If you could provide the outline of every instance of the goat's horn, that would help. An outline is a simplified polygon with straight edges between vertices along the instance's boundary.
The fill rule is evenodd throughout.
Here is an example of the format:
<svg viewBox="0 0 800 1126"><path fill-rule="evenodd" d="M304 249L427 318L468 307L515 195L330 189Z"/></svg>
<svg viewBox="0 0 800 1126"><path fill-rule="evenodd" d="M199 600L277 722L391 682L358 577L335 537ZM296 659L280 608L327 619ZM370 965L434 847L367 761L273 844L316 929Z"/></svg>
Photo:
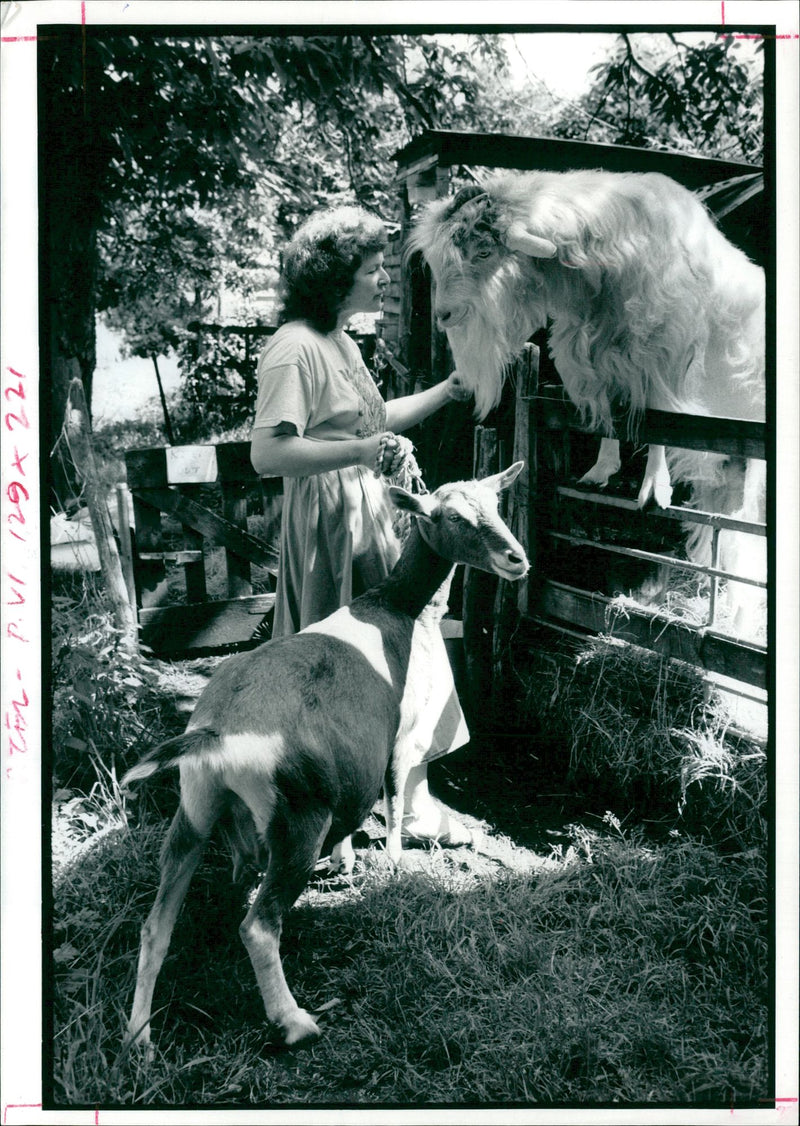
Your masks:
<svg viewBox="0 0 800 1126"><path fill-rule="evenodd" d="M509 249L520 252L530 257L545 258L553 258L557 253L557 246L549 240L532 234L518 221L509 225L503 241Z"/></svg>
<svg viewBox="0 0 800 1126"><path fill-rule="evenodd" d="M446 209L444 217L449 219L465 204L470 201L482 198L488 198L487 193L480 187L474 184L470 184L463 187L457 191L450 201Z"/></svg>

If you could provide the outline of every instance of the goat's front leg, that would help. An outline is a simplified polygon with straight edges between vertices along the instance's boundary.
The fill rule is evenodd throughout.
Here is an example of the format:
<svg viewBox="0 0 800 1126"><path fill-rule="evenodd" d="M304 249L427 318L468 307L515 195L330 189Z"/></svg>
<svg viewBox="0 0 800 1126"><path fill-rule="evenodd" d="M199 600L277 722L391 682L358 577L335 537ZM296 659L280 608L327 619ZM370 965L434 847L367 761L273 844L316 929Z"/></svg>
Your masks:
<svg viewBox="0 0 800 1126"><path fill-rule="evenodd" d="M402 834L405 794L405 782L408 772L404 770L398 771L391 762L386 772L384 787L384 795L386 830L386 852L390 860L396 865L400 864L402 853Z"/></svg>
<svg viewBox="0 0 800 1126"><path fill-rule="evenodd" d="M134 999L125 1040L127 1044L150 1045L150 1023L153 997L156 981L169 947L176 919L194 873L204 852L208 839L195 831L181 805L175 815L162 849L160 885L155 902L142 928L141 943Z"/></svg>
<svg viewBox="0 0 800 1126"><path fill-rule="evenodd" d="M639 508L643 507L652 496L659 507L664 508L671 506L672 496L672 489L669 468L666 461L666 453L664 445L649 445L644 477L638 495L637 501Z"/></svg>
<svg viewBox="0 0 800 1126"><path fill-rule="evenodd" d="M601 441L597 459L594 465L579 479L578 484L589 485L595 485L601 488L605 487L612 476L619 471L621 464L619 446L619 440L605 437Z"/></svg>
<svg viewBox="0 0 800 1126"><path fill-rule="evenodd" d="M268 1021L275 1027L283 1044L289 1047L302 1047L321 1036L319 1026L307 1011L299 1007L287 985L282 966L279 950L283 916L300 894L313 870L333 818L320 810L281 820L278 826L271 825L267 842L270 858L267 871L254 901L240 927L240 936L248 952L256 977Z"/></svg>
<svg viewBox="0 0 800 1126"><path fill-rule="evenodd" d="M353 871L355 860L355 853L352 842L352 837L348 836L333 847L328 868L330 874L350 875Z"/></svg>

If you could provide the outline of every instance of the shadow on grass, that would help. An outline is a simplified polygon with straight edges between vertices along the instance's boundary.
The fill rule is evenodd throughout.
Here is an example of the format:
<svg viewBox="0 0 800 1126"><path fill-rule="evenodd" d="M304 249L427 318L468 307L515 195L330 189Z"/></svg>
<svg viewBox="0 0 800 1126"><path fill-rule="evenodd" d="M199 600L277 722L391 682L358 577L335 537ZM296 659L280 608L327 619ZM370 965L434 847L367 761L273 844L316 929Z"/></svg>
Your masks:
<svg viewBox="0 0 800 1126"><path fill-rule="evenodd" d="M520 873L466 850L413 850L407 871L395 872L379 848L362 851L352 880L313 880L287 919L282 944L286 976L300 1003L317 1014L325 1034L308 1052L276 1053L270 1042L253 974L236 930L245 910L246 889L230 884L227 856L214 847L192 885L157 987L153 1028L157 1050L152 1066L119 1050L133 987L139 926L154 897L159 831L154 828L111 834L69 868L55 896L61 954L55 973L55 1097L59 1106L108 1106L541 1105L638 1104L753 1105L766 1085L765 908L763 873L753 862L722 860L707 848L687 843L658 849L586 832L571 857Z"/></svg>

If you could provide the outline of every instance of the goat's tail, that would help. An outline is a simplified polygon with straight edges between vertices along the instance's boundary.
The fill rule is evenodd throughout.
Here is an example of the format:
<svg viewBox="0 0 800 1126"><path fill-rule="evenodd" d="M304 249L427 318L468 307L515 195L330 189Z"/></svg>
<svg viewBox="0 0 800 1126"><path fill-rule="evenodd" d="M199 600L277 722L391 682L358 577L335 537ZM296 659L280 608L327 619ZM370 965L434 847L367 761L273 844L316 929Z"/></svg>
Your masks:
<svg viewBox="0 0 800 1126"><path fill-rule="evenodd" d="M132 782L137 782L148 778L158 772L176 765L186 755L212 749L219 741L218 733L211 727L202 727L188 730L179 736L169 739L154 748L138 763L125 773L120 784L123 788Z"/></svg>

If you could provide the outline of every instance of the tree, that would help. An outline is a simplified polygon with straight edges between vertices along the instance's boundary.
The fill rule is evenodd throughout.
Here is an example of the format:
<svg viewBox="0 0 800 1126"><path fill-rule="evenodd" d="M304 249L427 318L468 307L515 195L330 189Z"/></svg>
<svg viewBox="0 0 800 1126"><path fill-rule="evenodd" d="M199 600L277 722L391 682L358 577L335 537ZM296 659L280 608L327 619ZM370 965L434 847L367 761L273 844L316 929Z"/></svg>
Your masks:
<svg viewBox="0 0 800 1126"><path fill-rule="evenodd" d="M131 216L131 240L137 230L131 202L144 199L156 217L164 219L159 236L168 240L170 227L190 209L211 205L225 188L241 182L244 169L244 145L270 129L264 106L253 108L250 93L221 74L212 40L143 40L125 35L108 42L84 29L60 26L40 39L41 63L40 128L44 209L43 306L46 347L43 354L42 386L49 389L51 426L54 439L62 425L69 381L81 377L89 403L95 360L95 314L98 290L98 235L115 227L125 232ZM55 489L63 494L75 487L68 462L54 465Z"/></svg>
<svg viewBox="0 0 800 1126"><path fill-rule="evenodd" d="M594 69L596 76L592 89L580 100L576 112L564 116L559 129L561 135L582 139L644 147L663 147L732 160L759 163L763 160L763 98L761 86L761 47L754 53L733 37L691 38L673 33L620 34L608 58Z"/></svg>
<svg viewBox="0 0 800 1126"><path fill-rule="evenodd" d="M152 306L165 308L164 324L201 309L216 284L213 224L204 221L212 212L244 219L246 193L271 193L279 230L323 200L348 192L380 210L387 204L386 147L405 131L434 124L455 87L470 91L470 74L451 75L466 58L446 48L421 46L415 37L355 35L321 36L136 36L62 25L44 30L39 40L43 221L43 387L47 388L53 438L60 432L70 379L79 375L91 403L96 308L130 305L123 321L137 350L153 344ZM420 49L424 63L409 74L406 57L411 46ZM306 164L312 132L322 154ZM482 37L485 52L500 51L490 37ZM72 484L67 466L59 484L64 491ZM106 272L100 271L100 247Z"/></svg>

